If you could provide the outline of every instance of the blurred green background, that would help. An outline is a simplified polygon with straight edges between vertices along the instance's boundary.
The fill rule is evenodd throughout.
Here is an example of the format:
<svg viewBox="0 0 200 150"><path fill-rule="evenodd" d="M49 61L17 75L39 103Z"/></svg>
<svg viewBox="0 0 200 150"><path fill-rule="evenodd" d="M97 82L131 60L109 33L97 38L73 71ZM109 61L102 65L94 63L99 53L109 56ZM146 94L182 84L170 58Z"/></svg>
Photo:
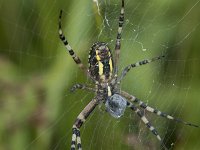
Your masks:
<svg viewBox="0 0 200 150"><path fill-rule="evenodd" d="M65 0L17 0L0 0L0 7L0 101L0 150L20 150L25 149L29 150L70 149L71 137L71 128L77 116L94 95L85 91L69 92L70 87L76 83L92 84L89 80L78 68L66 51L58 36L58 16L61 9L63 10L62 22L64 31L70 44L86 65L90 46L97 41L105 41L109 43L110 48L114 49L115 40L121 3L120 0L93 1ZM136 96L156 108L190 122L200 125L200 84L200 41L200 0L184 0L150 0L125 0L125 20L122 43L122 47L119 66L121 71L127 65L145 58L149 58L163 54L167 57L160 61L132 70L123 81L121 88ZM96 109L83 126L81 130L83 148L93 150L106 150L159 149L159 143L133 112L128 109L122 118L118 119L113 118L106 113L103 106ZM200 149L200 129L173 122L148 113L145 113L162 137L168 148L174 142L172 149L178 149L196 150Z"/></svg>

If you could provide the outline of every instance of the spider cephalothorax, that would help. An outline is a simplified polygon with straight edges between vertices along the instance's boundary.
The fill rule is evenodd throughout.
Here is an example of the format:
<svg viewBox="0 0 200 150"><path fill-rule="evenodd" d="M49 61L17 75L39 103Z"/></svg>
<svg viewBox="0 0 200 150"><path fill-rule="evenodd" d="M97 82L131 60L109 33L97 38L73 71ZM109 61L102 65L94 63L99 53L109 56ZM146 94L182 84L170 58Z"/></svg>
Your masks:
<svg viewBox="0 0 200 150"><path fill-rule="evenodd" d="M183 123L183 124L195 127L199 127L199 126L189 123L173 117L162 112L149 106L134 96L124 91L118 89L121 81L131 69L163 58L163 56L156 57L151 59L148 59L131 64L125 67L120 76L118 78L118 71L117 64L118 64L121 45L121 38L122 28L124 21L124 0L122 0L121 10L120 12L118 28L117 35L114 52L115 52L115 57L114 61L110 50L106 43L102 42L97 42L93 44L90 50L88 59L89 67L88 69L83 65L79 57L75 53L72 49L65 37L62 31L61 26L61 19L62 11L60 12L59 21L59 35L69 53L72 57L75 62L92 80L95 84L95 87L91 87L87 85L83 84L76 84L72 87L71 91L75 91L77 89L84 89L89 91L96 92L94 97L81 112L78 116L72 128L72 135L71 150L75 150L77 145L78 150L82 150L80 133L80 129L82 125L87 118L92 112L99 103L104 103L106 107L107 112L109 112L113 117L118 118L122 116L124 112L127 107L134 111L140 118L149 130L156 136L159 141L163 141L162 140L156 129L150 123L143 112L143 110L150 112L162 117L179 122ZM161 144L165 147L163 143Z"/></svg>
<svg viewBox="0 0 200 150"><path fill-rule="evenodd" d="M90 50L88 60L89 66L89 70L88 70L91 76L96 80L102 82L106 82L111 79L112 75L113 68L113 64L112 55L110 50L106 43L102 42L97 42L93 44Z"/></svg>

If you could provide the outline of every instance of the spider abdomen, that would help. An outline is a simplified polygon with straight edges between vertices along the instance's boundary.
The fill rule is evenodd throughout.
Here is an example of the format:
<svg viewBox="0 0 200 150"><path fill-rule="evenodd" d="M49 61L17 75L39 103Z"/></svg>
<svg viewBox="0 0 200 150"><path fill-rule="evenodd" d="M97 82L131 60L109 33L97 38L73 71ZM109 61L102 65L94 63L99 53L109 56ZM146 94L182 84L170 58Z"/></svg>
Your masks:
<svg viewBox="0 0 200 150"><path fill-rule="evenodd" d="M89 53L88 64L89 62L89 72L90 74L94 79L102 82L107 81L112 78L113 64L113 60L111 52L107 45L107 43L101 42L97 42L93 44Z"/></svg>

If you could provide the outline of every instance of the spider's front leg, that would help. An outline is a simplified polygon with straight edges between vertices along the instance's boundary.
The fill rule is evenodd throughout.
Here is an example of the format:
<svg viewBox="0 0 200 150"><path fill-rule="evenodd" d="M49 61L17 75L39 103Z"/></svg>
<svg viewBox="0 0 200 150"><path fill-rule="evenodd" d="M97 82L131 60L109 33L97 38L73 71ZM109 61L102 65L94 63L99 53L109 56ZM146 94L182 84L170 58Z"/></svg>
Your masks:
<svg viewBox="0 0 200 150"><path fill-rule="evenodd" d="M121 91L121 95L125 97L129 102L133 102L138 104L141 108L146 110L159 116L166 118L170 120L174 120L176 122L182 123L186 125L196 127L200 127L200 126L193 124L189 122L184 121L178 118L176 118L163 112L159 110L149 106L145 103L139 99L132 95L131 95L124 91Z"/></svg>
<svg viewBox="0 0 200 150"><path fill-rule="evenodd" d="M142 121L146 126L157 138L161 143L161 147L165 149L165 150L169 150L168 149L163 142L163 141L155 128L151 125L150 121L148 121L148 120L142 111L138 108L132 103L127 101L127 107L128 107L132 110L139 116Z"/></svg>
<svg viewBox="0 0 200 150"><path fill-rule="evenodd" d="M140 118L143 122L148 128L157 138L160 142L161 140L161 138L157 131L151 124L145 116L144 113L133 104L132 103L127 101L127 107L131 108Z"/></svg>
<svg viewBox="0 0 200 150"><path fill-rule="evenodd" d="M90 100L90 104L89 102L88 104L82 111L78 116L72 128L72 137L71 146L71 150L75 150L76 149L76 145L77 145L78 150L82 150L81 140L80 133L80 128L87 118L95 108L98 104L97 100L94 98L91 102Z"/></svg>

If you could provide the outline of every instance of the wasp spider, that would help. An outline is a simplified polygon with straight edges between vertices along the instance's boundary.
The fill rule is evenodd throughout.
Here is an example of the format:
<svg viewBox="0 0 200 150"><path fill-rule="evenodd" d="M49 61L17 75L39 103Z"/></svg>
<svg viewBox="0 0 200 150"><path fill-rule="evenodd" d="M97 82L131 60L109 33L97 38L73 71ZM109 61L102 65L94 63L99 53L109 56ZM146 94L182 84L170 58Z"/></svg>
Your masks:
<svg viewBox="0 0 200 150"><path fill-rule="evenodd" d="M94 97L81 112L78 116L72 128L72 133L71 150L75 150L76 149L81 150L82 149L80 133L80 129L83 124L98 104L103 103L105 104L107 110L113 117L118 118L122 116L127 106L134 111L140 118L144 123L149 130L156 136L158 140L162 142L162 140L156 129L154 128L145 116L141 109L143 109L156 114L157 115L174 121L183 123L183 124L195 127L199 127L199 126L180 120L160 111L149 106L142 101L136 97L124 91L119 90L119 86L121 81L132 68L138 67L160 59L165 56L156 57L152 59L148 59L131 64L126 67L122 72L120 76L118 76L118 65L121 43L121 39L122 27L124 23L124 0L122 0L121 9L119 17L119 22L114 53L115 51L115 56L114 60L110 49L109 48L107 43L103 42L98 42L94 43L90 49L88 61L89 65L88 69L83 65L79 57L75 53L69 44L63 33L61 26L61 22L62 10L60 11L59 22L59 35L67 50L75 62L84 73L91 78L91 79L95 84L95 88L89 86L84 84L76 84L72 87L71 91L75 91L77 89L82 89L90 91L95 92L95 96ZM138 105L139 107L135 106Z"/></svg>

